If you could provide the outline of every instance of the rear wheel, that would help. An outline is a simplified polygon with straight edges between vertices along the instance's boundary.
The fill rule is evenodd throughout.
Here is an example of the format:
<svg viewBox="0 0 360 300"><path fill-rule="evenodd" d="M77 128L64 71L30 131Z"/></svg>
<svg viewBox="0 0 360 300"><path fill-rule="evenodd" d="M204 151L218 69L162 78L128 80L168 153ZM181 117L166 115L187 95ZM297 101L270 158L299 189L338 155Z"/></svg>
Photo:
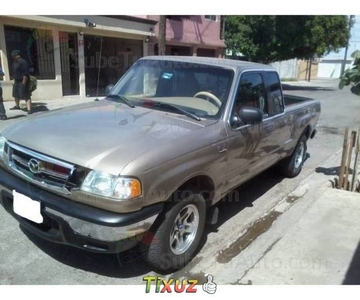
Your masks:
<svg viewBox="0 0 360 300"><path fill-rule="evenodd" d="M306 145L307 140L305 135L302 135L296 147L291 156L279 162L278 168L281 173L285 176L291 178L295 177L301 172L305 159L307 151L307 143Z"/></svg>
<svg viewBox="0 0 360 300"><path fill-rule="evenodd" d="M158 219L150 230L141 244L142 255L148 263L157 269L163 271L173 271L184 267L193 257L199 245L204 230L206 215L206 206L205 201L201 194L194 192L183 199L174 203L167 203L168 206Z"/></svg>

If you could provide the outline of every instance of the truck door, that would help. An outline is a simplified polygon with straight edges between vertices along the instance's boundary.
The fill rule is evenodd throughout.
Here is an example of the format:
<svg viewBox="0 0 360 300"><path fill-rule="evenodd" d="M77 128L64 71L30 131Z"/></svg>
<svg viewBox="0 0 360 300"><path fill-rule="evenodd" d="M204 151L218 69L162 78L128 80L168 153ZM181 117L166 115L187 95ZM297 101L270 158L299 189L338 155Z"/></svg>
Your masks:
<svg viewBox="0 0 360 300"><path fill-rule="evenodd" d="M277 145L273 138L272 134L275 130L275 126L269 117L269 110L266 90L261 72L252 71L243 73L241 76L234 101L229 121L230 123L228 146L227 180L226 181L227 186L223 188L228 190L235 187L271 165L276 151ZM233 122L233 117L238 115L239 110L243 107L250 107L260 108L264 114L264 119L262 123L253 125L245 124L240 120L237 124Z"/></svg>
<svg viewBox="0 0 360 300"><path fill-rule="evenodd" d="M267 91L269 107L269 115L272 119L272 122L275 128L273 135L273 139L276 143L277 151L276 150L277 155L274 159L278 160L285 155L285 151L283 151L289 147L286 146L292 142L291 137L291 131L293 122L294 114L285 114L285 103L282 91L281 84L278 74L274 71L265 71L263 75L264 80Z"/></svg>

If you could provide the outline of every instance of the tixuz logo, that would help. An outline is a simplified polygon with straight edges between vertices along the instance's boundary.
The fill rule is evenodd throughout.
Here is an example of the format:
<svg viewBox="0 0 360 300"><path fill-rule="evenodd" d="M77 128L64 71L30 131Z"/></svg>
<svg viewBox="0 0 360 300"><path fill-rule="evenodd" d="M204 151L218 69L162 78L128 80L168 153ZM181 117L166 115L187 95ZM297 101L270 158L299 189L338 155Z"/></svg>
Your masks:
<svg viewBox="0 0 360 300"><path fill-rule="evenodd" d="M145 276L143 279L146 283L145 293L150 293L152 290L151 288L153 284L155 287L153 290L156 293L173 293L171 292L180 293L197 293L198 289L197 288L199 280L195 279L185 279L181 280L172 278L168 279L164 279L158 276ZM202 286L203 291L209 294L215 294L217 289L217 284L213 280L213 276L209 274L206 277L206 282L203 283Z"/></svg>

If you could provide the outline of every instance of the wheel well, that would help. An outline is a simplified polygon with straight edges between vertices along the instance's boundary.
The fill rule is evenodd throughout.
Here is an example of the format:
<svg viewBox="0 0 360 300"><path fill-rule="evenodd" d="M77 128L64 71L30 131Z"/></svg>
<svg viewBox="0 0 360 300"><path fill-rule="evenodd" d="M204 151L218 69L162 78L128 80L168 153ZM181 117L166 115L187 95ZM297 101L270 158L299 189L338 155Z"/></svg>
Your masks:
<svg viewBox="0 0 360 300"><path fill-rule="evenodd" d="M181 185L178 189L178 191L184 191L194 189L194 188L198 190L204 198L206 202L207 206L209 206L214 198L215 192L215 186L213 180L209 177L205 175L201 175L192 178Z"/></svg>
<svg viewBox="0 0 360 300"><path fill-rule="evenodd" d="M308 140L310 137L310 129L311 131L310 125L307 125L307 126L304 131L303 133L306 137Z"/></svg>

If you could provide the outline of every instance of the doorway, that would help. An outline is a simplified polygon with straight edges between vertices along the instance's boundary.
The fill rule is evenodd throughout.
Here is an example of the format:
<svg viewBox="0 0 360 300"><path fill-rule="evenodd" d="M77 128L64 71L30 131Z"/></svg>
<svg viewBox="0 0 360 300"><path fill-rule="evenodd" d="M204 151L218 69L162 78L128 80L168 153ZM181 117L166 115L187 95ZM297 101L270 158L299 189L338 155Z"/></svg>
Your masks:
<svg viewBox="0 0 360 300"><path fill-rule="evenodd" d="M216 52L215 49L198 48L197 51L197 56L200 57L215 57Z"/></svg>
<svg viewBox="0 0 360 300"><path fill-rule="evenodd" d="M79 95L79 75L78 52L78 44L77 33L59 32L60 53L61 57L61 64L62 84L62 88L63 96Z"/></svg>
<svg viewBox="0 0 360 300"><path fill-rule="evenodd" d="M99 36L84 34L85 75L86 97L105 96L105 90L107 85L116 83L125 73L143 54L143 44L142 40L134 40L101 36Z"/></svg>

